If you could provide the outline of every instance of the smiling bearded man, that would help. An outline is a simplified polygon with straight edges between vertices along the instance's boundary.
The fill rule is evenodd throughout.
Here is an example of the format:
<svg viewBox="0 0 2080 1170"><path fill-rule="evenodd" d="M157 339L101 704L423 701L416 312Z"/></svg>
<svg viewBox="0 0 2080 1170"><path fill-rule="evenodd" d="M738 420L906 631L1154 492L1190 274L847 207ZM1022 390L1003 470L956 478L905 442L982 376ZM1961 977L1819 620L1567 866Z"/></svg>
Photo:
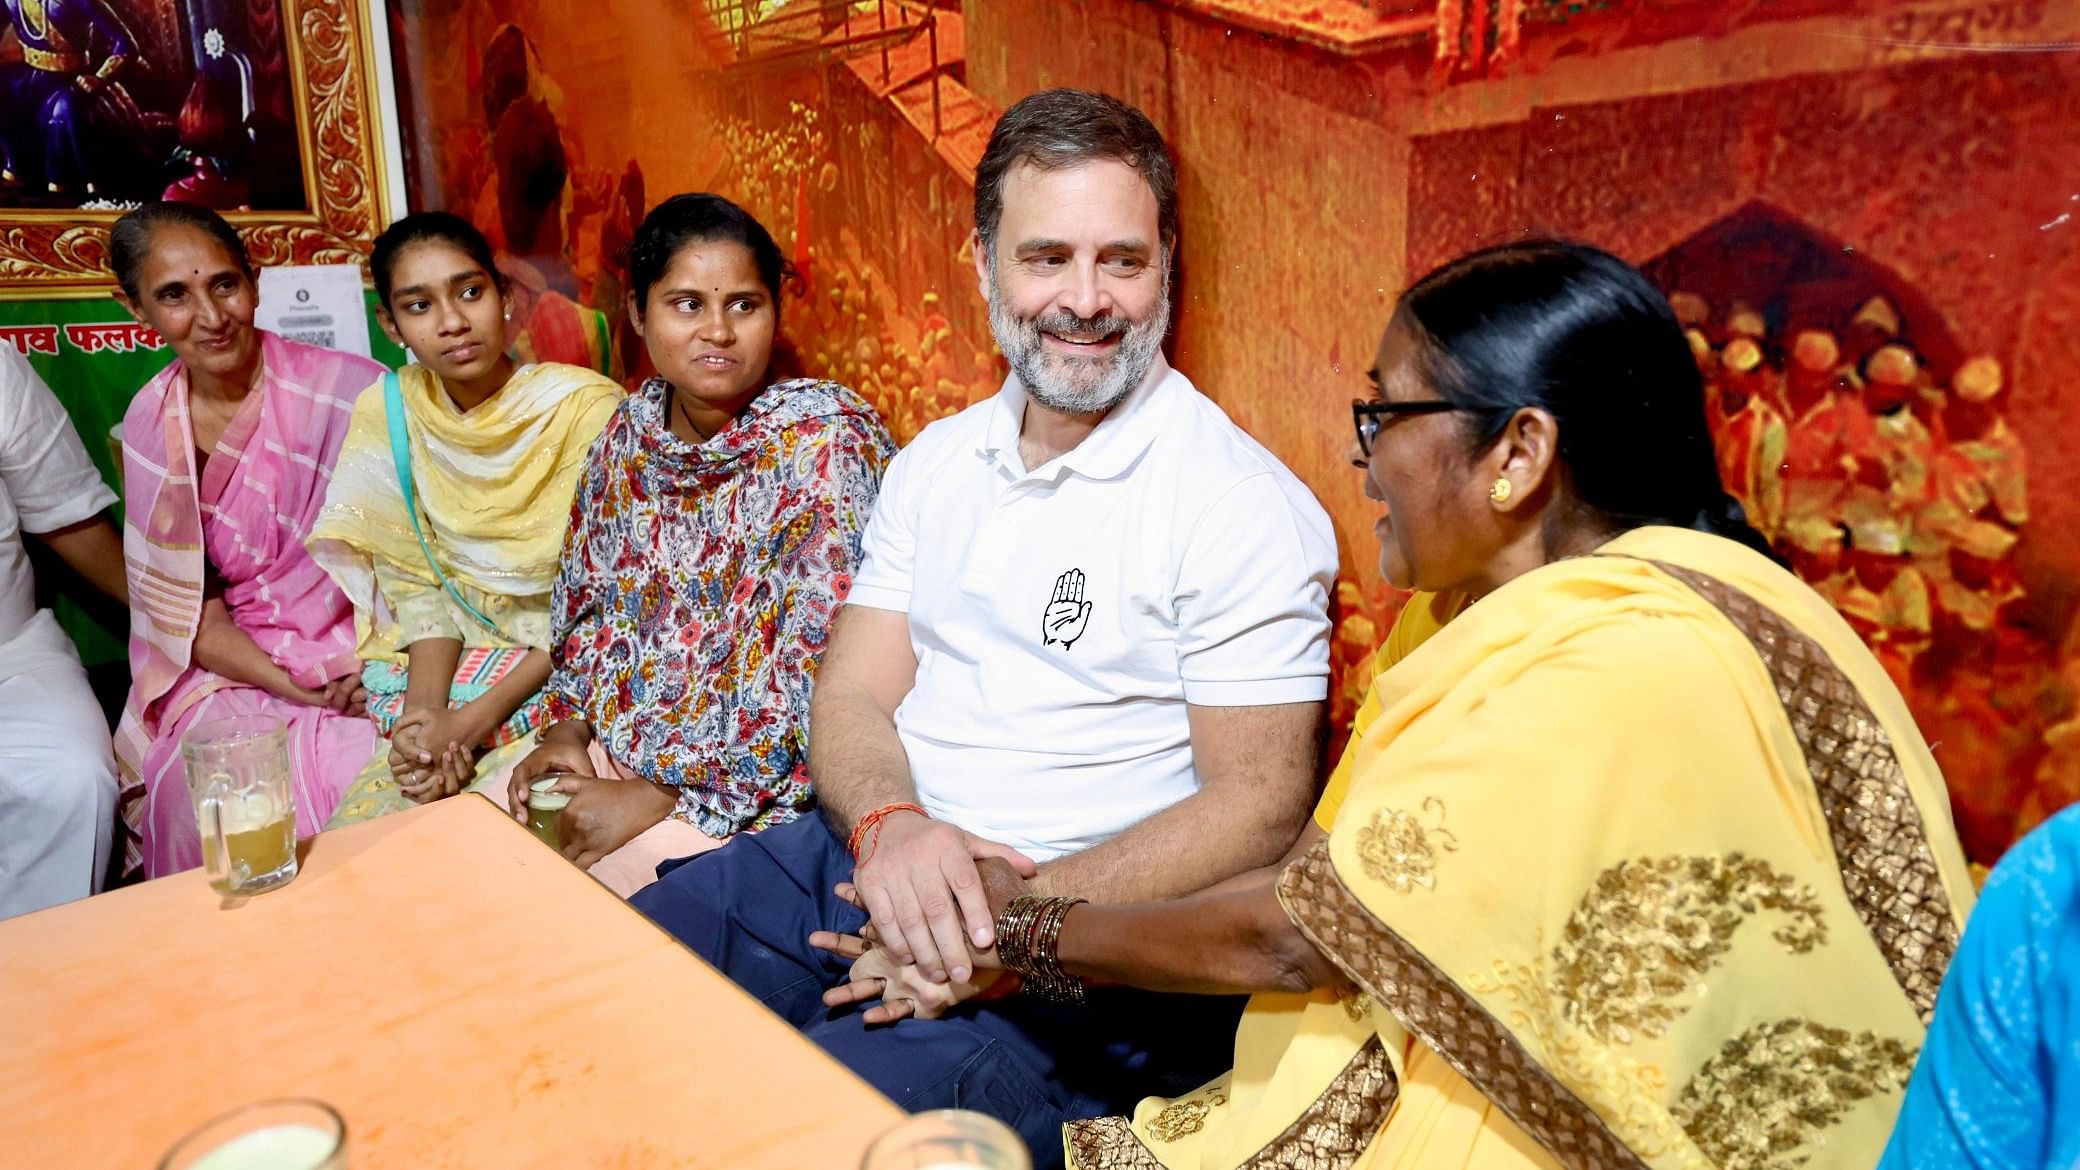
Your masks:
<svg viewBox="0 0 2080 1170"><path fill-rule="evenodd" d="M1003 114L976 173L977 283L1013 373L998 394L928 428L892 461L865 535L862 564L832 632L811 699L809 768L824 815L766 830L664 871L631 902L905 1108L963 1107L995 1114L1021 1132L1041 1169L1061 1163L1060 1123L1123 1108L1164 1085L1183 1092L1228 1064L1235 1001L1099 990L1074 1007L1052 1001L1058 985L943 1010L948 981L966 982L997 934L973 859L1000 856L1033 877L1035 890L1139 900L1198 890L1281 857L1310 810L1327 669L1327 600L1337 558L1327 517L1303 485L1162 359L1176 229L1176 176L1160 135L1141 112L1103 95L1061 89L1029 96ZM819 932L861 931L870 915L881 945L851 964L854 945ZM863 995L885 1003L868 1013L828 1011ZM891 1014L931 1017L878 1027ZM843 882L867 911L833 892Z"/></svg>
<svg viewBox="0 0 2080 1170"><path fill-rule="evenodd" d="M1117 314L1084 319L1067 310L1050 311L1032 322L1022 321L1011 308L993 267L984 285L991 331L1010 368L1031 399L1060 413L1100 415L1111 410L1139 385L1159 356L1170 318L1171 306L1167 263L1156 266L1162 275L1155 309L1139 323ZM1050 353L1043 342L1048 339L1092 351Z"/></svg>

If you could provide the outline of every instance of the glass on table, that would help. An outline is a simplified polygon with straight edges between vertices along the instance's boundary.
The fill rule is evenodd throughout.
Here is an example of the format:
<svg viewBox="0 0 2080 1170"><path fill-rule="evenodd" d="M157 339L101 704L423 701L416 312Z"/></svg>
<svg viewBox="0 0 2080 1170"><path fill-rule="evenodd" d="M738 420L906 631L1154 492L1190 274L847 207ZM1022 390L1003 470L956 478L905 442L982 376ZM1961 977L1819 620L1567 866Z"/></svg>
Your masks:
<svg viewBox="0 0 2080 1170"><path fill-rule="evenodd" d="M329 1105L313 1099L296 1098L257 1102L223 1114L185 1135L162 1159L157 1170L346 1170L346 1134L344 1120Z"/></svg>
<svg viewBox="0 0 2080 1170"><path fill-rule="evenodd" d="M573 798L567 793L549 791L561 780L576 773L556 772L545 774L530 783L528 826L532 833L558 852L562 850L559 820L562 811Z"/></svg>
<svg viewBox="0 0 2080 1170"><path fill-rule="evenodd" d="M297 873L295 799L285 731L279 718L266 715L245 715L197 724L181 740L189 792L200 837L204 868L212 886L222 894L245 895L263 893L289 882Z"/></svg>
<svg viewBox="0 0 2080 1170"><path fill-rule="evenodd" d="M922 1112L908 1118L876 1139L866 1154L861 1170L1031 1170L1031 1162L1024 1143L1011 1128L991 1117L971 1111L952 1109Z"/></svg>

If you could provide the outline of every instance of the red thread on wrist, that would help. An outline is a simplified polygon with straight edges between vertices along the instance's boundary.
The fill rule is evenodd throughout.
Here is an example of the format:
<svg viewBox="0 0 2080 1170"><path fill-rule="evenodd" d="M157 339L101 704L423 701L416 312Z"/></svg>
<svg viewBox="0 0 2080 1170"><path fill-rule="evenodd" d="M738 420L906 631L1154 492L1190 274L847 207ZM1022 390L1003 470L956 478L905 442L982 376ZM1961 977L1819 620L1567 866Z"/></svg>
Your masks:
<svg viewBox="0 0 2080 1170"><path fill-rule="evenodd" d="M885 818L898 812L910 812L930 818L925 809L914 803L897 803L878 808L866 814L857 822L848 839L847 846L848 852L854 857L856 864L862 861L861 851L866 842L869 831L876 829Z"/></svg>

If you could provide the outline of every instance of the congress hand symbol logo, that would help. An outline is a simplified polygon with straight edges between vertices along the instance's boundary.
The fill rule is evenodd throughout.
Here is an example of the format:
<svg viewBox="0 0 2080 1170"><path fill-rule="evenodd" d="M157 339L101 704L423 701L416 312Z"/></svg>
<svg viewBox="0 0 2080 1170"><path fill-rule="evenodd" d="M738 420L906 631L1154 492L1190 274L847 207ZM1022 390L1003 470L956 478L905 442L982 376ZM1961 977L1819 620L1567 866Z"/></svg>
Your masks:
<svg viewBox="0 0 2080 1170"><path fill-rule="evenodd" d="M1084 600L1085 574L1080 570L1072 569L1057 577L1052 597L1043 615L1043 646L1056 643L1068 650L1084 634L1093 604Z"/></svg>

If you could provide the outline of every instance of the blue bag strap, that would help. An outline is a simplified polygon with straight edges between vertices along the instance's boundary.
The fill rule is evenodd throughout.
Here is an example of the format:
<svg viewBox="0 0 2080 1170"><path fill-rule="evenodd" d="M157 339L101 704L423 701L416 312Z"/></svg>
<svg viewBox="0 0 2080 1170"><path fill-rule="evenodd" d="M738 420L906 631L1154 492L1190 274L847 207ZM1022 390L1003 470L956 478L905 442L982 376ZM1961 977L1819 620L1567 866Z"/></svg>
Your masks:
<svg viewBox="0 0 2080 1170"><path fill-rule="evenodd" d="M496 624L463 597L442 569L431 550L420 520L410 456L400 376L395 371L384 375L384 389L387 427L393 460L405 507L426 561L438 582L451 598L491 633L503 640L508 640Z"/></svg>

